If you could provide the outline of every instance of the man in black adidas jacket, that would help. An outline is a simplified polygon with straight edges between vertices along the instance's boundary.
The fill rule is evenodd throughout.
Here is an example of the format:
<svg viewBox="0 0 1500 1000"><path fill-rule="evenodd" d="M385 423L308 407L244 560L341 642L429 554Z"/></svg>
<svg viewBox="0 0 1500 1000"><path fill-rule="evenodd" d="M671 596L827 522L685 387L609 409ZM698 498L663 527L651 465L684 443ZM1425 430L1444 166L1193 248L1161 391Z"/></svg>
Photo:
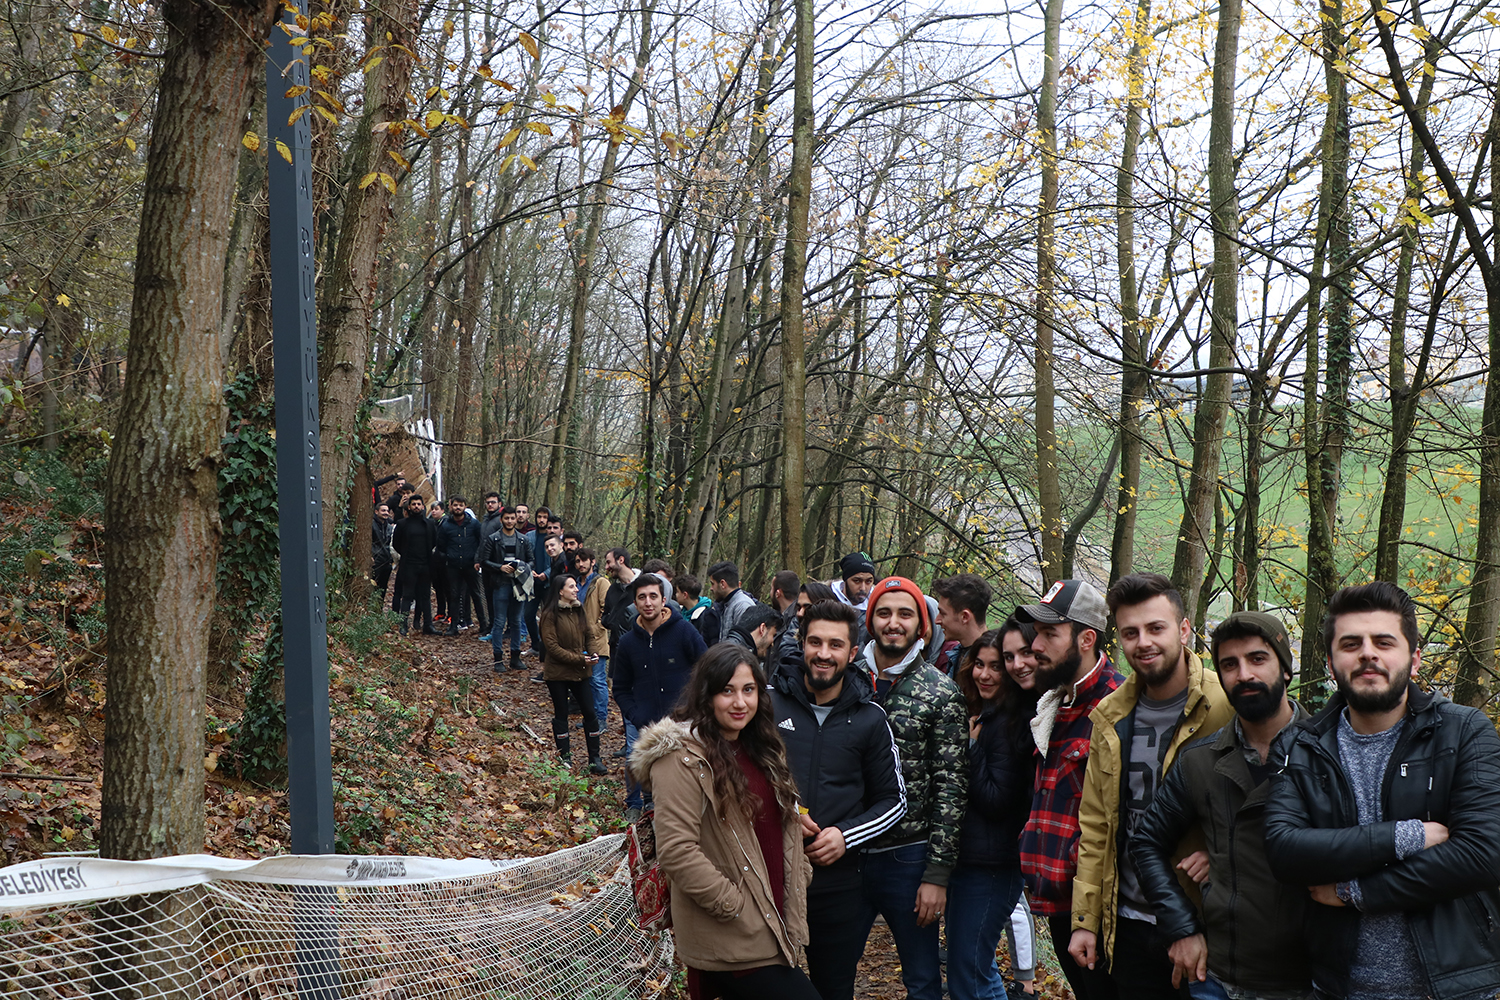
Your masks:
<svg viewBox="0 0 1500 1000"><path fill-rule="evenodd" d="M791 769L800 791L807 855L815 867L806 902L810 937L806 951L810 978L823 1000L852 1000L856 972L867 935L860 921L849 919L864 906L858 848L892 827L907 809L899 758L884 711L873 701L873 686L864 672L849 669L856 652L857 613L849 606L830 601L812 605L804 614L802 654L785 657L773 681L772 699Z"/></svg>

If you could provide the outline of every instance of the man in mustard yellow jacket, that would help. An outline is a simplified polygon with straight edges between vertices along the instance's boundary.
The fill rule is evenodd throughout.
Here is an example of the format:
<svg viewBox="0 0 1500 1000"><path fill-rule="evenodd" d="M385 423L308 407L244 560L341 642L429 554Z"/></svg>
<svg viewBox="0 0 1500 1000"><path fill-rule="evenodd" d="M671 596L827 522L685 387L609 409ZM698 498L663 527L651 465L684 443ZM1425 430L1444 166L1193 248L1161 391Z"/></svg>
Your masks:
<svg viewBox="0 0 1500 1000"><path fill-rule="evenodd" d="M1157 939L1154 916L1125 847L1181 746L1214 733L1231 720L1234 711L1213 670L1205 671L1198 657L1188 647L1192 633L1181 596L1166 577L1149 572L1124 576L1111 587L1105 598L1116 622L1122 653L1134 670L1125 683L1099 703L1092 714L1093 728L1080 808L1080 837L1072 907L1072 935L1067 950L1074 960L1089 968L1105 963L1123 1000L1187 997L1186 985L1174 990L1167 942ZM1186 840L1175 859L1187 880L1205 873L1208 859Z"/></svg>

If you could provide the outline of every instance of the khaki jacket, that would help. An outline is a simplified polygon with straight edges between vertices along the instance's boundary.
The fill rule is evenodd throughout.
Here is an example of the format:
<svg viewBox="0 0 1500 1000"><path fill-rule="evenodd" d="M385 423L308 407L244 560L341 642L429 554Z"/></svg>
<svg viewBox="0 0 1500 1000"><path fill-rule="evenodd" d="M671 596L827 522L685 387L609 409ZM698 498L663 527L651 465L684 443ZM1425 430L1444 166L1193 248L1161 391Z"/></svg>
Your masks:
<svg viewBox="0 0 1500 1000"><path fill-rule="evenodd" d="M605 597L610 588L611 579L601 574L593 582L583 601L583 610L585 623L590 632L588 643L589 651L602 657L610 656L608 631L603 624Z"/></svg>
<svg viewBox="0 0 1500 1000"><path fill-rule="evenodd" d="M1139 675L1132 673L1123 684L1100 702L1091 713L1093 727L1079 813L1080 829L1077 872L1074 879L1071 928L1095 931L1099 957L1112 958L1118 914L1119 863L1126 850L1127 832L1122 822L1122 790L1129 775L1118 727L1132 715L1142 687ZM1173 766L1179 750L1190 742L1218 731L1232 720L1234 712L1215 672L1204 668L1197 654L1184 650L1188 663L1188 697L1163 762L1164 773ZM1201 830L1194 829L1183 840L1172 857L1173 864L1206 845ZM1180 872L1179 881L1197 906L1201 901L1198 887Z"/></svg>
<svg viewBox="0 0 1500 1000"><path fill-rule="evenodd" d="M704 971L740 971L771 965L796 965L807 942L806 894L812 868L803 851L801 825L795 821L783 826L784 906L777 914L767 868L751 823L732 809L723 821L715 794L713 775L700 744L687 724L668 718L642 729L629 760L633 775L654 795L657 855L671 886L671 910L676 950L687 966Z"/></svg>

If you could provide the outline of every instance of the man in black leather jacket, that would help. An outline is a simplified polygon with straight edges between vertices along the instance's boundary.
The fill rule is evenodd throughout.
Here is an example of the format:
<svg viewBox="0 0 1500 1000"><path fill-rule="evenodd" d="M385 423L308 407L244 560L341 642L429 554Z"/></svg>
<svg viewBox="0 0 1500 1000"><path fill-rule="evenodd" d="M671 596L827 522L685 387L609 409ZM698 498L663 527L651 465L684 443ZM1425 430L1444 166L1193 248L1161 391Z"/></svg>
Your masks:
<svg viewBox="0 0 1500 1000"><path fill-rule="evenodd" d="M1266 817L1266 849L1272 871L1282 881L1309 887L1312 902L1306 926L1316 996L1340 1000L1424 997L1447 1000L1494 997L1500 985L1500 735L1482 712L1420 689L1410 681L1422 664L1414 606L1408 594L1391 584L1380 582L1342 589L1330 599L1322 635L1338 693L1323 712L1283 734L1277 742L1283 768L1274 781Z"/></svg>

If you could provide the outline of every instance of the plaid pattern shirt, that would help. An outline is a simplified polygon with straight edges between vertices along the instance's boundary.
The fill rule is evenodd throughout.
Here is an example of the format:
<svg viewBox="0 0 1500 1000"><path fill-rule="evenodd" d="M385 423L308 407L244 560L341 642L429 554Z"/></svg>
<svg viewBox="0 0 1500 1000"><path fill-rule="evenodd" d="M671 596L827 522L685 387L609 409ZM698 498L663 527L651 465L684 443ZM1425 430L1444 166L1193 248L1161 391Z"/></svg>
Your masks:
<svg viewBox="0 0 1500 1000"><path fill-rule="evenodd" d="M1072 906L1072 881L1077 867L1080 804L1092 730L1090 714L1096 705L1125 680L1103 653L1094 671L1074 684L1072 701L1059 707L1050 736L1048 750L1037 767L1031 813L1019 840L1021 860L1033 912L1047 916L1070 913Z"/></svg>

